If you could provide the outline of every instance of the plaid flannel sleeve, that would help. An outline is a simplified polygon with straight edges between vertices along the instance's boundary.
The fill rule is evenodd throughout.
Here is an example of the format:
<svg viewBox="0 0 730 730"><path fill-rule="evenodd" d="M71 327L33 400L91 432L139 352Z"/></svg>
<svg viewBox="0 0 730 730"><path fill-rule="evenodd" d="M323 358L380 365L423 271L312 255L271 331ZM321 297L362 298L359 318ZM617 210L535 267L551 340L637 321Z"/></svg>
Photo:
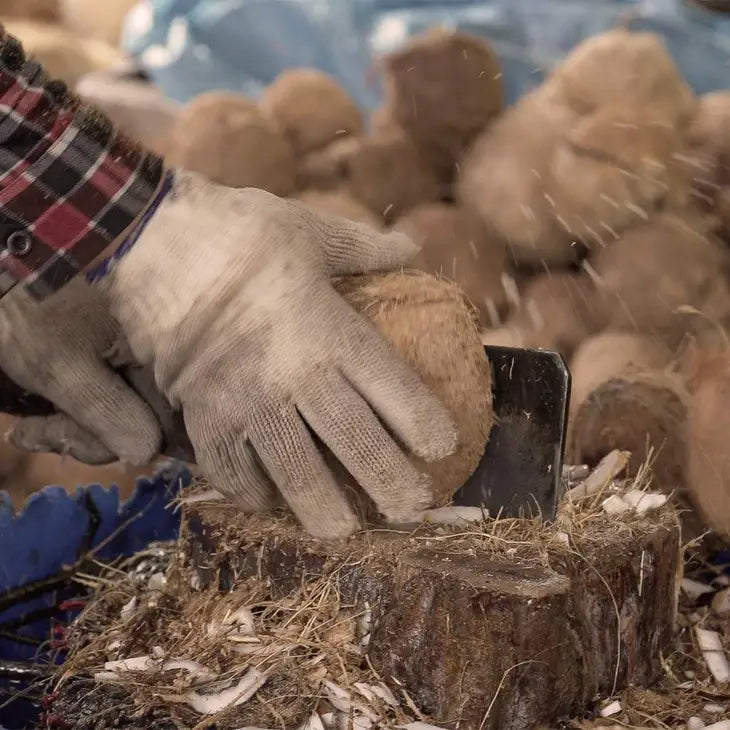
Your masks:
<svg viewBox="0 0 730 730"><path fill-rule="evenodd" d="M103 114L83 104L71 94L62 82L51 80L39 64L25 57L21 44L6 33L0 24L0 298L18 284L23 284L34 297L41 299L53 293L78 274L90 270L112 256L130 237L139 221L165 188L163 161L117 132Z"/></svg>

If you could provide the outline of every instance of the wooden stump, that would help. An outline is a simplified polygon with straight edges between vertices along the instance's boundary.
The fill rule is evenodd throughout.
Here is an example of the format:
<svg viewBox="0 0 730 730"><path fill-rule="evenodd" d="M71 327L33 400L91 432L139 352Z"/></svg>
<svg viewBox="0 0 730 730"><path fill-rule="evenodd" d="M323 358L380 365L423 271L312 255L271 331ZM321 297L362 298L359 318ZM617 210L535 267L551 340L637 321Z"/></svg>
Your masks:
<svg viewBox="0 0 730 730"><path fill-rule="evenodd" d="M294 524L257 517L234 516L226 504L201 504L188 508L184 543L187 559L201 588L217 584L223 592L253 575L265 580L283 597L308 582L327 576L336 583L342 604L371 607L373 623L368 653L375 671L397 692L404 689L423 713L440 726L465 730L520 730L584 711L596 697L628 685L647 685L659 677L661 656L673 637L680 566L680 534L675 511L667 507L643 517L608 516L601 512L569 518L564 513L551 528L521 520L505 520L467 528L422 527L414 532L376 531L360 534L341 546L323 545L303 534Z"/></svg>

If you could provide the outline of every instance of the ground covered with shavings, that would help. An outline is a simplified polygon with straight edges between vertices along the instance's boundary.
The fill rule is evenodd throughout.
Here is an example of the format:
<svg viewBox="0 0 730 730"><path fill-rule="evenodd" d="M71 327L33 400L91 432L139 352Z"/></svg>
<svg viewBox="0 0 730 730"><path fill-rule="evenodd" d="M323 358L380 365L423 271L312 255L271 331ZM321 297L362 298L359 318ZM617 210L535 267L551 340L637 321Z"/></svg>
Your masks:
<svg viewBox="0 0 730 730"><path fill-rule="evenodd" d="M366 652L369 627L369 612L342 603L333 575L348 557L345 548L319 580L304 581L286 597L275 594L268 582L255 578L237 582L229 593L199 587L179 545L170 545L165 573L110 572L98 579L98 590L69 635L70 657L57 677L56 688L61 690L54 712L80 730L114 727L151 730L265 728L320 730L365 730L429 722L402 688L388 687L369 663ZM726 653L730 648L730 619L712 608L713 599L730 581L722 566L712 564L701 546L688 549L687 576L708 588L698 595L682 591L677 649L665 658L662 681L650 690L631 688L612 698L598 698L583 717L554 726L582 730L599 727L686 728L689 717L698 717L708 726L730 716L730 689L714 681L696 641L696 625L718 632ZM647 516L632 512L608 515L602 506L609 497L648 489L643 475L628 483L619 480L621 460L606 467L598 489L566 500L555 523L547 527L535 520L495 520L428 527L427 534L414 530L409 539L448 540L450 550L475 550L556 564L569 550L595 556L619 535L639 531ZM291 530L289 521L233 515L223 504L212 502L204 509L224 511L231 536L245 524L249 532L257 526L263 535ZM586 471L565 476L574 491L586 483ZM601 707L618 700L621 711L601 719ZM387 541L374 541L366 534L352 538L387 550ZM652 519L664 519L659 511Z"/></svg>

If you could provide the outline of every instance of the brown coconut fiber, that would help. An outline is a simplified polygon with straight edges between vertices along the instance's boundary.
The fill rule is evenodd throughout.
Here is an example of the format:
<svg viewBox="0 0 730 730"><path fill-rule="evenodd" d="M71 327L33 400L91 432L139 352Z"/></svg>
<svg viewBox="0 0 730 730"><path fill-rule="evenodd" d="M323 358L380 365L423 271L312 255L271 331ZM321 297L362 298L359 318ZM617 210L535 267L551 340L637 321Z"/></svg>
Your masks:
<svg viewBox="0 0 730 730"><path fill-rule="evenodd" d="M336 282L336 288L356 310L365 315L389 342L397 354L416 370L424 382L452 413L458 428L459 444L454 454L440 461L430 463L411 457L418 469L431 476L435 498L434 507L447 504L476 468L483 454L494 419L490 366L481 343L473 309L458 285L415 270L402 272L343 279Z"/></svg>
<svg viewBox="0 0 730 730"><path fill-rule="evenodd" d="M690 498L708 525L724 540L730 539L730 450L728 446L728 435L730 431L730 348L726 345L719 352L701 353L695 374L690 383L691 395L687 430L689 451L688 464L688 486Z"/></svg>
<svg viewBox="0 0 730 730"><path fill-rule="evenodd" d="M410 135L429 160L441 178L450 181L457 172L456 163L473 140L503 108L503 94L500 64L495 53L484 40L470 34L437 28L415 37L400 50L384 58L386 100L384 113Z"/></svg>
<svg viewBox="0 0 730 730"><path fill-rule="evenodd" d="M326 190L338 187L346 182L348 171L348 161L358 151L360 144L360 138L353 136L345 136L318 150L312 152L300 158L297 176L298 188L303 189L313 188Z"/></svg>
<svg viewBox="0 0 730 730"><path fill-rule="evenodd" d="M2 20L6 32L17 39L22 43L26 56L34 58L44 69L50 77L64 81L72 89L81 78L87 74L111 67L124 61L121 52L105 43L91 38L80 38L58 24L30 19L12 18Z"/></svg>
<svg viewBox="0 0 730 730"><path fill-rule="evenodd" d="M259 110L253 102L244 96L226 92L209 92L192 99L180 113L171 131L168 146L168 158L171 163L201 174L215 182L235 188L256 187L280 196L287 196L295 190L296 164L291 145L276 124Z"/></svg>
<svg viewBox="0 0 730 730"><path fill-rule="evenodd" d="M59 17L59 0L0 0L0 18L13 17L46 21L56 21Z"/></svg>
<svg viewBox="0 0 730 730"><path fill-rule="evenodd" d="M296 199L302 202L314 211L320 214L339 217L366 224L377 230L383 228L382 220L344 190L306 190L295 195Z"/></svg>
<svg viewBox="0 0 730 730"><path fill-rule="evenodd" d="M590 335L601 329L600 313L596 307L596 294L592 281L586 276L567 271L549 272L528 278L518 294L512 293L511 298L518 296L518 302L512 300L513 308L504 325L483 331L484 344L518 347L540 348L558 352L565 358L569 358L577 346Z"/></svg>
<svg viewBox="0 0 730 730"><path fill-rule="evenodd" d="M414 266L424 271L445 276L459 284L479 312L479 321L482 326L488 326L505 308L507 302L502 276L508 268L507 252L502 242L491 236L479 217L473 211L461 206L443 203L433 203L417 206L409 211L397 221L395 227L408 235L423 248L412 262Z"/></svg>
<svg viewBox="0 0 730 730"><path fill-rule="evenodd" d="M709 320L723 321L730 313L730 295L728 288L730 269L730 256L724 246L709 232L706 220L687 211L684 215L668 214L657 215L644 224L624 233L619 240L597 251L590 261L595 277L608 329L648 332L661 337L672 347L677 346L687 332L706 325Z"/></svg>
<svg viewBox="0 0 730 730"><path fill-rule="evenodd" d="M577 350L570 364L573 382L567 459L573 463L595 464L608 451L615 449L631 452L629 468L634 475L646 464L650 465L654 486L668 492L681 491L686 483L687 455L686 427L688 402L687 395L680 378L668 370L671 354L662 343L646 335L606 332L589 339Z"/></svg>
<svg viewBox="0 0 730 730"><path fill-rule="evenodd" d="M329 75L319 70L308 68L299 68L283 71L264 92L260 101L261 108L273 117L286 134L296 154L300 156L325 147L344 136L360 134L363 127L363 116L357 105L345 90Z"/></svg>
<svg viewBox="0 0 730 730"><path fill-rule="evenodd" d="M349 158L347 165L348 186L352 194L387 223L392 222L409 209L421 203L437 201L440 197L442 189L434 174L425 163L414 144L405 134L395 131L387 135L363 138L357 149Z"/></svg>

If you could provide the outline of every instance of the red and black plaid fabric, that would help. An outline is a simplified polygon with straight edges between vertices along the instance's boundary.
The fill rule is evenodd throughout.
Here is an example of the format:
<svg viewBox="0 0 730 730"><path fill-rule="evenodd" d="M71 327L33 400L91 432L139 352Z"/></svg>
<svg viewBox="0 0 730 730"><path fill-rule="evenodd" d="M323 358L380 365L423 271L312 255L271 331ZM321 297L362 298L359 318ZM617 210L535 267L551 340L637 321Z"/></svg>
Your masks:
<svg viewBox="0 0 730 730"><path fill-rule="evenodd" d="M163 180L163 161L115 131L110 122L99 112L82 104L70 94L62 82L52 81L38 63L26 58L20 43L6 33L0 24L0 298L20 282L37 298L43 298L57 290L77 274L89 270L113 254L129 235L135 222L159 195Z"/></svg>

